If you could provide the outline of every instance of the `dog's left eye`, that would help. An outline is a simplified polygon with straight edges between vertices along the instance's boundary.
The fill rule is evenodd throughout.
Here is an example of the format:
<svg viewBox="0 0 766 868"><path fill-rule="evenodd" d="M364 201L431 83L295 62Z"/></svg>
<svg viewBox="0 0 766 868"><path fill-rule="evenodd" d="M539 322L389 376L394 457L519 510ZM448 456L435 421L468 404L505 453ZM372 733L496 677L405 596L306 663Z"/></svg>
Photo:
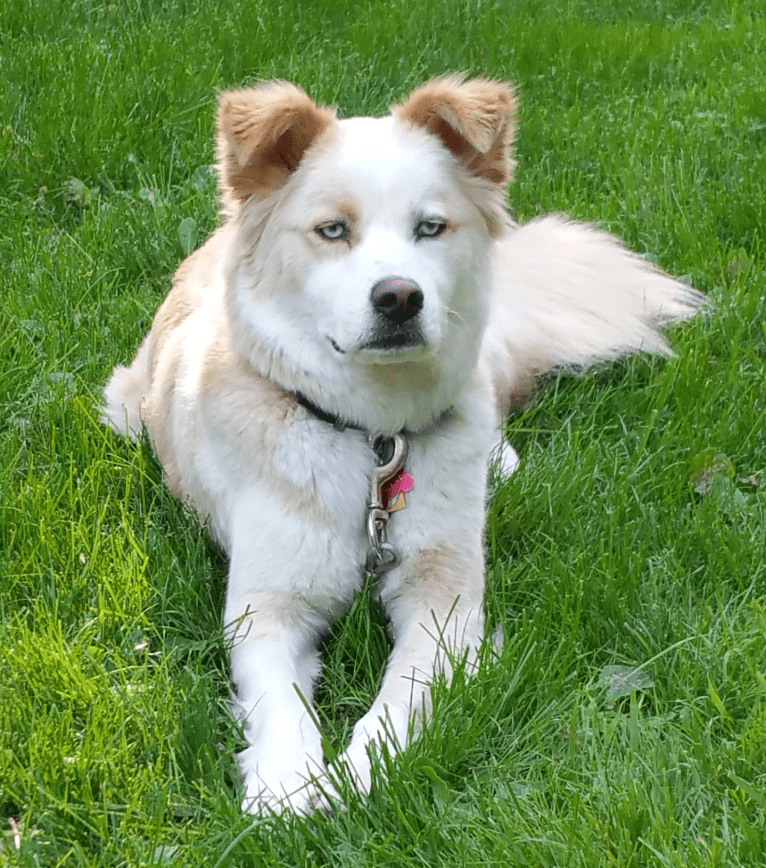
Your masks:
<svg viewBox="0 0 766 868"><path fill-rule="evenodd" d="M446 228L446 222L435 220L420 220L415 227L415 232L416 238L437 238Z"/></svg>
<svg viewBox="0 0 766 868"><path fill-rule="evenodd" d="M332 241L345 239L348 234L348 229L346 225L342 220L329 223L315 227L315 231L324 238Z"/></svg>

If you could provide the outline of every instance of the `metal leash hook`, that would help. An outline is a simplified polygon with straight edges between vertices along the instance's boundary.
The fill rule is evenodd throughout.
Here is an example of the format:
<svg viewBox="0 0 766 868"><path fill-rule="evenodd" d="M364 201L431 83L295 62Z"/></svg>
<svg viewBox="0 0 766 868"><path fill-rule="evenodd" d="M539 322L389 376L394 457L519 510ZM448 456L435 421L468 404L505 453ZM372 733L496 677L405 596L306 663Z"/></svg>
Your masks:
<svg viewBox="0 0 766 868"><path fill-rule="evenodd" d="M366 562L366 570L378 576L396 567L400 562L400 555L395 546L387 542L387 529L389 518L389 513L383 501L383 488L404 466L408 449L406 438L400 433L373 447L379 456L384 456L389 452L393 453L387 462L384 457L379 458L384 462L377 467L372 476L371 481L370 501L368 507L368 535L370 547Z"/></svg>

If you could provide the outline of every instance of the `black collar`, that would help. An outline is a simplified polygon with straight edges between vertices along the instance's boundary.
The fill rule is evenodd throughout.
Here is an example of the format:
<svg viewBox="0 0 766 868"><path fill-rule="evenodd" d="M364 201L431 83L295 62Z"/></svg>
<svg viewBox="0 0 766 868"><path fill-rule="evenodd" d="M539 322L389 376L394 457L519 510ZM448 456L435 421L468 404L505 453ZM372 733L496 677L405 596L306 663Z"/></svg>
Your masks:
<svg viewBox="0 0 766 868"><path fill-rule="evenodd" d="M335 414L329 413L308 399L305 395L297 391L292 393L300 405L302 406L320 420L332 425L339 431L343 431L347 428L351 428L357 430L365 430L361 426L351 422Z"/></svg>
<svg viewBox="0 0 766 868"><path fill-rule="evenodd" d="M311 401L300 392L292 392L294 396L300 405L321 421L331 424L337 430L341 432L349 428L361 431L367 430L334 414L329 413ZM380 465L384 465L389 462L394 451L394 437L378 436L370 440L373 449Z"/></svg>
<svg viewBox="0 0 766 868"><path fill-rule="evenodd" d="M332 425L337 430L341 432L349 428L361 431L367 431L367 429L360 425L343 418L338 415L330 413L326 411L314 403L299 391L290 392L300 405L306 409L321 421ZM452 408L451 406L441 414L437 419L442 417L450 412ZM391 439L378 437L376 441L382 439ZM407 433L404 430L400 433Z"/></svg>

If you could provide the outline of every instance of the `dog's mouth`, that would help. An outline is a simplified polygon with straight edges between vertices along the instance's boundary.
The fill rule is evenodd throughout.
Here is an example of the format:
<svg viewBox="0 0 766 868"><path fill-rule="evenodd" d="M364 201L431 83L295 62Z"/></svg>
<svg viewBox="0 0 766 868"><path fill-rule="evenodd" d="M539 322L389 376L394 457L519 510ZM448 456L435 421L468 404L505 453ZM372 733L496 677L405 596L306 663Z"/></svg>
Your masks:
<svg viewBox="0 0 766 868"><path fill-rule="evenodd" d="M412 333L406 332L400 332L389 334L377 334L372 336L371 339L360 346L361 350L386 353L395 353L400 351L413 349L426 346L426 340L420 329L412 330Z"/></svg>
<svg viewBox="0 0 766 868"><path fill-rule="evenodd" d="M358 353L381 360L397 360L404 355L409 356L413 354L421 356L428 344L420 326L409 325L395 328L384 327L376 330L369 335L360 343L355 345L351 348L345 349L338 344L333 338L328 336L328 340L334 351L340 355L345 355L349 352Z"/></svg>

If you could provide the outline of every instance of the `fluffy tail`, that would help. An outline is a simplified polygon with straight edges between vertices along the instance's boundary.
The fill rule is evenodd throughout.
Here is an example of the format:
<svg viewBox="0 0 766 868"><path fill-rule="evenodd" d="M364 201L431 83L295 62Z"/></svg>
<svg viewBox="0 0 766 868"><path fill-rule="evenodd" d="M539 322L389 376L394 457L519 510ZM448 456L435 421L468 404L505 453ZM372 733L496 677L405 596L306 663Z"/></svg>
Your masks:
<svg viewBox="0 0 766 868"><path fill-rule="evenodd" d="M639 351L668 355L673 353L658 329L689 317L707 304L705 296L658 270L603 231L552 216L530 222L512 231L498 246L495 301L485 350L504 412L515 408L533 389L538 377L557 367L583 367Z"/></svg>
<svg viewBox="0 0 766 868"><path fill-rule="evenodd" d="M105 403L101 421L110 425L117 433L126 434L135 440L142 430L141 405L144 397L148 392L150 381L148 366L148 339L145 339L130 367L119 365L113 371L104 391Z"/></svg>

